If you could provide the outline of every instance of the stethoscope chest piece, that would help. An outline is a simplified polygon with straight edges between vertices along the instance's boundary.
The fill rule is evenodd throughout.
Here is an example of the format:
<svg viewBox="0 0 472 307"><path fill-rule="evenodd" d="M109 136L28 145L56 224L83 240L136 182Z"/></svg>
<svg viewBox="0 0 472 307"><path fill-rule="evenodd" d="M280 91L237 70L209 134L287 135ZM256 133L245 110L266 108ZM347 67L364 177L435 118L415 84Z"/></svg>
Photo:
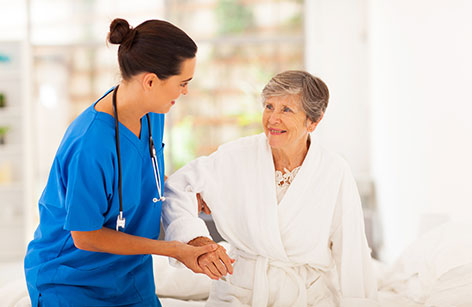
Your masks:
<svg viewBox="0 0 472 307"><path fill-rule="evenodd" d="M121 210L120 213L117 217L116 226L116 231L119 231L120 226L123 230L125 228L126 220L127 219L123 217L123 213Z"/></svg>

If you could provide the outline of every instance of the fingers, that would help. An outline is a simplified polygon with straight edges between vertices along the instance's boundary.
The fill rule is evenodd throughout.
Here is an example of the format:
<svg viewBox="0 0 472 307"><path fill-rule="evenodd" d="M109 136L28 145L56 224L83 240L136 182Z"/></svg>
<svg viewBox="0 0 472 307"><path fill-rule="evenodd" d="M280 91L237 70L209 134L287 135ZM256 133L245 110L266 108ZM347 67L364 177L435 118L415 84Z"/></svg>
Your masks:
<svg viewBox="0 0 472 307"><path fill-rule="evenodd" d="M221 276L224 276L228 274L228 272L225 265L221 260L222 259L218 257L217 259L212 262L214 267L216 268Z"/></svg>
<svg viewBox="0 0 472 307"><path fill-rule="evenodd" d="M200 258L198 263L203 270L208 275L213 279L218 279L227 274L226 270L224 266L219 259L214 254L212 255L207 255L209 254L202 256L204 258ZM207 269L208 271L210 273L207 273Z"/></svg>
<svg viewBox="0 0 472 307"><path fill-rule="evenodd" d="M217 275L213 274L207 266L205 266L201 267L202 270L204 274L205 274L211 278L212 279L217 280L220 278Z"/></svg>
<svg viewBox="0 0 472 307"><path fill-rule="evenodd" d="M180 243L178 244L182 244L182 248L183 252L182 255L176 258L187 266L191 270L196 273L204 273L213 279L218 279L222 276L221 274L213 263L207 262L208 264L206 267L199 262L199 257L209 255L213 255L219 246L216 244L209 244L202 246L198 247L194 247L190 245Z"/></svg>
<svg viewBox="0 0 472 307"><path fill-rule="evenodd" d="M231 274L233 274L233 270L232 263L236 262L235 261L235 259L230 258L230 257L227 253L225 248L224 247L220 245L217 251L217 252L219 255L220 261L225 265L226 271L230 273Z"/></svg>
<svg viewBox="0 0 472 307"><path fill-rule="evenodd" d="M224 248L220 247L216 252L210 253L200 256L198 262L201 267L208 267L211 272L219 277L227 275L228 273L233 274L233 270L232 263L234 260L229 257L225 252Z"/></svg>
<svg viewBox="0 0 472 307"><path fill-rule="evenodd" d="M233 270L232 263L234 263L235 260L230 258L226 253L222 253L222 255L220 255L221 264L225 266L225 269L228 273L233 274Z"/></svg>
<svg viewBox="0 0 472 307"><path fill-rule="evenodd" d="M206 266L206 267L211 273L212 275L216 277L217 280L223 276L223 275L227 275L225 274L221 274L218 269L215 265L214 263L211 263Z"/></svg>
<svg viewBox="0 0 472 307"><path fill-rule="evenodd" d="M216 244L209 244L199 247L195 247L195 252L194 256L196 256L198 266L198 270L210 277L212 279L218 279L228 274L233 274L233 270L232 263L236 262L226 254L226 251L223 247Z"/></svg>
<svg viewBox="0 0 472 307"><path fill-rule="evenodd" d="M218 245L216 244L209 244L207 245L202 246L198 247L194 247L196 248L196 254L197 258L204 254L213 252L214 251L218 249Z"/></svg>

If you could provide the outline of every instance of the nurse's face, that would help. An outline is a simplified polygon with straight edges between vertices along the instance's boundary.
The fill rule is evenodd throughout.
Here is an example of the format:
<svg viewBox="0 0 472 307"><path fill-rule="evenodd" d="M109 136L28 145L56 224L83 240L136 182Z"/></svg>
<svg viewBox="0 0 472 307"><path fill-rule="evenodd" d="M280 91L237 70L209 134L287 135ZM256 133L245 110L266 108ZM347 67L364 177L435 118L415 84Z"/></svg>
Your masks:
<svg viewBox="0 0 472 307"><path fill-rule="evenodd" d="M300 146L306 146L307 137L309 132L313 131L317 124L308 119L302 107L298 96L294 95L286 95L288 96L275 97L271 97L265 100L263 115L262 119L264 130L270 145L272 149L291 150L296 149Z"/></svg>
<svg viewBox="0 0 472 307"><path fill-rule="evenodd" d="M153 101L151 102L152 112L159 113L167 113L181 95L186 95L188 92L188 84L193 77L196 63L196 57L184 60L181 65L181 73L177 75L171 76L164 80L157 80L157 83L153 91Z"/></svg>

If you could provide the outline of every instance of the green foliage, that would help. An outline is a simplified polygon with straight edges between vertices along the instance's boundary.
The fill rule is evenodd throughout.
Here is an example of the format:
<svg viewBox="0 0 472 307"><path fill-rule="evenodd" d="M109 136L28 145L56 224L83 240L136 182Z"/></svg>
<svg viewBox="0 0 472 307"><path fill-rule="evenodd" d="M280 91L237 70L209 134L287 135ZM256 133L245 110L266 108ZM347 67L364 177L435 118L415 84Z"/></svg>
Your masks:
<svg viewBox="0 0 472 307"><path fill-rule="evenodd" d="M0 136L2 136L7 135L5 134L9 131L10 127L6 126L0 126Z"/></svg>
<svg viewBox="0 0 472 307"><path fill-rule="evenodd" d="M237 117L238 125L241 126L255 125L260 124L261 120L261 114L259 113L240 113L242 114L238 114Z"/></svg>
<svg viewBox="0 0 472 307"><path fill-rule="evenodd" d="M173 143L172 158L171 156L174 171L178 169L187 163L195 158L196 147L196 143L198 140L195 136L195 129L193 124L193 120L191 116L186 116L173 126L171 133L171 138Z"/></svg>
<svg viewBox="0 0 472 307"><path fill-rule="evenodd" d="M10 128L7 126L0 126L0 145L6 144L5 143L5 138L6 134Z"/></svg>
<svg viewBox="0 0 472 307"><path fill-rule="evenodd" d="M0 108L5 107L6 105L6 103L5 94L1 93L0 94Z"/></svg>
<svg viewBox="0 0 472 307"><path fill-rule="evenodd" d="M244 31L249 28L253 25L253 14L251 10L246 6L242 4L240 0L219 0L216 10L216 14L219 26L221 24L220 34L231 34L240 33Z"/></svg>
<svg viewBox="0 0 472 307"><path fill-rule="evenodd" d="M298 14L289 19L284 25L287 29L297 30L301 27L303 27L303 17L301 13L299 14Z"/></svg>

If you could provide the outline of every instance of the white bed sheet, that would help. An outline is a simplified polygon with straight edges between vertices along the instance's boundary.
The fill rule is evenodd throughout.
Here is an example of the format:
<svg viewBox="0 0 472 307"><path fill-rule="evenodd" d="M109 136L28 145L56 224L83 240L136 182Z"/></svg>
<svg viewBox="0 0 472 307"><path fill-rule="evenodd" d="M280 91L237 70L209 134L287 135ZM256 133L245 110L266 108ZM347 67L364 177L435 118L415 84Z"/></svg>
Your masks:
<svg viewBox="0 0 472 307"><path fill-rule="evenodd" d="M5 307L31 307L31 302L30 302L24 278L20 278L18 279L12 279L0 287L0 306ZM174 298L160 298L161 303L163 307L203 307L205 304L205 300L186 300Z"/></svg>
<svg viewBox="0 0 472 307"><path fill-rule="evenodd" d="M161 284L161 288L158 292L161 292L160 301L164 307L203 307L205 304L205 299L201 300L177 298L180 297L187 297L192 296L187 292L179 292L179 289L186 291L191 284L202 286L201 280L201 276L195 275L190 275L186 272L168 265L166 261L161 261L164 259L155 259L157 271L161 270L156 282ZM8 263L0 266L0 305L6 307L31 307L27 291L21 263ZM400 293L387 289L379 291L379 299L382 307L421 307L426 305L415 303ZM204 284L198 291L194 291L192 295L203 295L197 292L203 291L206 285ZM164 292L169 290L169 294L178 296L176 297L163 297ZM377 263L377 267L387 268L385 264ZM169 282L162 288L163 282L166 278ZM178 288L179 282L182 286ZM209 287L206 293L208 296Z"/></svg>
<svg viewBox="0 0 472 307"><path fill-rule="evenodd" d="M472 307L472 225L450 223L441 226L422 236L403 252L394 265L390 266L379 262L375 262L378 280L380 306L385 307ZM204 306L209 293L211 280L202 274L195 274L185 267L177 268L170 265L168 259L164 257L154 256L156 291L164 307L200 307ZM22 262L0 264L0 305L7 307L30 307L25 281Z"/></svg>
<svg viewBox="0 0 472 307"><path fill-rule="evenodd" d="M161 303L163 307L200 307L204 306L209 290L211 280L207 277L201 274L195 274L186 268L175 268L169 265L167 257L153 256L155 270L160 274L155 274L156 291L159 295ZM23 271L23 262L8 262L0 264L0 306L5 307L31 307Z"/></svg>
<svg viewBox="0 0 472 307"><path fill-rule="evenodd" d="M0 286L0 305L6 307L31 307L22 271L21 265L19 264L10 264L0 266L1 275L2 275ZM418 304L405 297L400 294L393 291L385 290L379 291L379 299L381 307L421 307L426 306L423 304ZM205 300L186 300L161 296L160 301L164 307L203 307L205 304ZM179 274L178 279L182 276L188 280L188 277L185 272L184 274L174 271L175 274ZM173 289L172 292L176 293L177 289ZM9 273L10 279L5 273ZM170 276L166 274L167 279ZM180 295L186 295L184 292Z"/></svg>
<svg viewBox="0 0 472 307"><path fill-rule="evenodd" d="M379 289L379 299L384 301L383 305L390 307L387 303L396 300L407 299L403 303L395 306L462 307L472 307L472 225L468 222L455 223L448 222L424 234L403 251L401 255L391 267L383 267L382 264L376 263Z"/></svg>

